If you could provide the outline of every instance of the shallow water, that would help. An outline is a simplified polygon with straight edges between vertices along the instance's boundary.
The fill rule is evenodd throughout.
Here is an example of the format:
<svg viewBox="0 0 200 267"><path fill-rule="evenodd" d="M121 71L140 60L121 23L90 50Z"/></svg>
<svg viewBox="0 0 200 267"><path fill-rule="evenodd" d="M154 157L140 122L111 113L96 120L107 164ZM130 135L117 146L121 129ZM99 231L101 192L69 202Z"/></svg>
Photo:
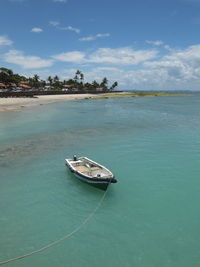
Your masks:
<svg viewBox="0 0 200 267"><path fill-rule="evenodd" d="M110 186L103 202L93 218L75 235L51 248L33 256L9 264L6 266L50 266L85 266L108 266L167 267L175 266L179 267L200 266L199 246L200 240L199 176L200 168L200 96L186 96L184 97L153 97L68 101L20 111L0 113L0 261L28 253L62 237L76 228L89 216L99 202L105 192L78 181L66 170L64 159L74 154L85 155L106 166L115 173L118 183Z"/></svg>

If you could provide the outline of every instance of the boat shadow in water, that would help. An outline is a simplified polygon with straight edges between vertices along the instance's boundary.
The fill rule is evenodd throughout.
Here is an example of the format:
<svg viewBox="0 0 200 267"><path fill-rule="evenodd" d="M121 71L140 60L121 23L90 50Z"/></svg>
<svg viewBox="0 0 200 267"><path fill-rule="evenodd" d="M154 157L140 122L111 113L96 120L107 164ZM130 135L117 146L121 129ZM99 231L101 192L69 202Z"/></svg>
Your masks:
<svg viewBox="0 0 200 267"><path fill-rule="evenodd" d="M96 184L88 183L84 181L82 181L76 178L74 174L68 169L67 170L67 176L74 181L74 183L82 184L92 187L105 191L106 191L109 185L110 184Z"/></svg>

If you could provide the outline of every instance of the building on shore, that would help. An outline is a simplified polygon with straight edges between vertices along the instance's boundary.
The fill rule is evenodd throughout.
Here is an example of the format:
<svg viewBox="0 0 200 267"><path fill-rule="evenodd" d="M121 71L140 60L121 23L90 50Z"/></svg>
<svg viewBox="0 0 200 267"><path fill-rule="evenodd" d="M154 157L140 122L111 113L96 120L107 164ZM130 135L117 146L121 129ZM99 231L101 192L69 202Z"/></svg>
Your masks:
<svg viewBox="0 0 200 267"><path fill-rule="evenodd" d="M8 86L5 84L0 82L0 92L7 92L8 90Z"/></svg>

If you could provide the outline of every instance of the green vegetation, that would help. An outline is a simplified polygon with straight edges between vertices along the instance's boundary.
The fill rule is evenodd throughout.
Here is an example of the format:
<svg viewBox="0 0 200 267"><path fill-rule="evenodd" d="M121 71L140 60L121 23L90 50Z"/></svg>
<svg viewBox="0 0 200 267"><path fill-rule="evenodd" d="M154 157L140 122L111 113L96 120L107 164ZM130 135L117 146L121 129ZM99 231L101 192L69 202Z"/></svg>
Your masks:
<svg viewBox="0 0 200 267"><path fill-rule="evenodd" d="M158 92L149 92L139 91L137 92L132 92L128 93L130 92L118 93L109 93L94 97L94 98L99 99L113 98L128 97L141 97L142 95L142 97L146 96L144 97L159 96L172 96L170 95L177 96L182 96L183 94L172 93Z"/></svg>
<svg viewBox="0 0 200 267"><path fill-rule="evenodd" d="M109 92L113 90L119 85L116 81L110 86L108 86L108 80L105 76L102 81L102 82L99 83L95 80L90 83L86 82L85 84L84 81L84 74L79 70L76 71L74 78L73 78L66 80L61 81L59 77L57 75L53 76L55 77L49 76L46 81L41 79L40 78L36 73L33 77L26 77L18 74L14 74L12 70L11 69L3 68L4 67L0 68L0 83L4 83L7 87L13 88L15 86L13 85L19 86L22 81L32 88L42 88L46 87L50 89L51 90L60 90L64 88L67 90L71 90L73 91L75 90L85 92L95 92L93 91Z"/></svg>
<svg viewBox="0 0 200 267"><path fill-rule="evenodd" d="M21 82L19 81L23 81L27 80L27 78L18 74L14 74L12 70L11 69L3 68L4 67L0 68L0 82L10 85L10 84L15 83L17 84Z"/></svg>

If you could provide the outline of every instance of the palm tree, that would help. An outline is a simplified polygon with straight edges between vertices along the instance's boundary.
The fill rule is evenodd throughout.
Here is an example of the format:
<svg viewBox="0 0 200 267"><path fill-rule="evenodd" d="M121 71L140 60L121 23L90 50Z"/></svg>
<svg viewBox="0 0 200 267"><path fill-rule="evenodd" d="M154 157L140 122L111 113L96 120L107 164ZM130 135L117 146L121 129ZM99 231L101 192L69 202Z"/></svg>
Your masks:
<svg viewBox="0 0 200 267"><path fill-rule="evenodd" d="M59 82L59 78L56 74L55 77L53 79L54 83L55 83Z"/></svg>
<svg viewBox="0 0 200 267"><path fill-rule="evenodd" d="M11 76L12 74L13 76L13 71L11 69L7 69L7 68L2 67L1 66L0 71L6 74Z"/></svg>
<svg viewBox="0 0 200 267"><path fill-rule="evenodd" d="M50 75L47 79L47 81L48 81L51 86L53 82L53 79Z"/></svg>
<svg viewBox="0 0 200 267"><path fill-rule="evenodd" d="M102 87L105 92L111 90L113 90L119 84L115 81L109 89L108 88L108 80L105 76L100 84L96 81L95 80L91 83L85 82L87 83L82 82L84 81L84 74L79 70L77 70L73 79L65 80L62 83L57 75L53 77L51 76L48 77L47 80L49 82L50 86L55 86L53 87L57 89L61 88L62 84L70 85L68 86L71 88L77 88L77 89L85 91L90 90L95 90L99 87ZM46 82L40 79L40 77L36 74L32 77L27 78L27 77L18 74L14 74L12 70L2 67L0 69L0 82L2 82L8 85L13 86L12 84L15 83L16 85L20 83L22 81L29 81L29 85L33 87L38 88L41 86L45 86Z"/></svg>
<svg viewBox="0 0 200 267"><path fill-rule="evenodd" d="M0 69L0 82L2 82L6 84L12 83L13 81L13 71L10 69L8 69L3 67L1 68Z"/></svg>
<svg viewBox="0 0 200 267"><path fill-rule="evenodd" d="M57 89L61 88L60 87L60 81L58 76L56 74L55 77L53 79L54 84L52 85Z"/></svg>
<svg viewBox="0 0 200 267"><path fill-rule="evenodd" d="M34 81L37 82L38 82L40 78L36 73L33 77Z"/></svg>
<svg viewBox="0 0 200 267"><path fill-rule="evenodd" d="M111 90L111 91L116 87L118 86L118 82L115 81L112 85L109 90Z"/></svg>
<svg viewBox="0 0 200 267"><path fill-rule="evenodd" d="M41 80L40 83L40 84L43 88L44 86L45 88L46 82L45 80Z"/></svg>
<svg viewBox="0 0 200 267"><path fill-rule="evenodd" d="M66 81L66 84L70 85L74 85L74 80L72 79L70 79Z"/></svg>
<svg viewBox="0 0 200 267"><path fill-rule="evenodd" d="M80 71L78 69L75 74L74 79L75 83L78 83L79 79L79 77Z"/></svg>
<svg viewBox="0 0 200 267"><path fill-rule="evenodd" d="M95 79L92 83L92 89L95 90L100 86L99 83L98 84L96 80Z"/></svg>
<svg viewBox="0 0 200 267"><path fill-rule="evenodd" d="M80 74L80 86L81 84L80 88L83 89L84 89L84 82L83 84L84 79L84 75L81 71Z"/></svg>
<svg viewBox="0 0 200 267"><path fill-rule="evenodd" d="M105 76L102 81L102 85L107 85L108 84L108 80Z"/></svg>
<svg viewBox="0 0 200 267"><path fill-rule="evenodd" d="M78 77L81 75L81 71L79 70L78 71L77 69L76 74Z"/></svg>
<svg viewBox="0 0 200 267"><path fill-rule="evenodd" d="M39 82L40 77L36 74L35 74L32 79L33 85L33 87L38 88L40 87L40 80Z"/></svg>
<svg viewBox="0 0 200 267"><path fill-rule="evenodd" d="M83 81L84 79L84 74L82 73L80 73L80 80Z"/></svg>
<svg viewBox="0 0 200 267"><path fill-rule="evenodd" d="M78 80L78 76L76 74L74 77L75 82L79 81Z"/></svg>
<svg viewBox="0 0 200 267"><path fill-rule="evenodd" d="M106 91L108 90L107 86L108 82L108 79L105 77L104 77L100 85L102 88L103 86L103 90Z"/></svg>

